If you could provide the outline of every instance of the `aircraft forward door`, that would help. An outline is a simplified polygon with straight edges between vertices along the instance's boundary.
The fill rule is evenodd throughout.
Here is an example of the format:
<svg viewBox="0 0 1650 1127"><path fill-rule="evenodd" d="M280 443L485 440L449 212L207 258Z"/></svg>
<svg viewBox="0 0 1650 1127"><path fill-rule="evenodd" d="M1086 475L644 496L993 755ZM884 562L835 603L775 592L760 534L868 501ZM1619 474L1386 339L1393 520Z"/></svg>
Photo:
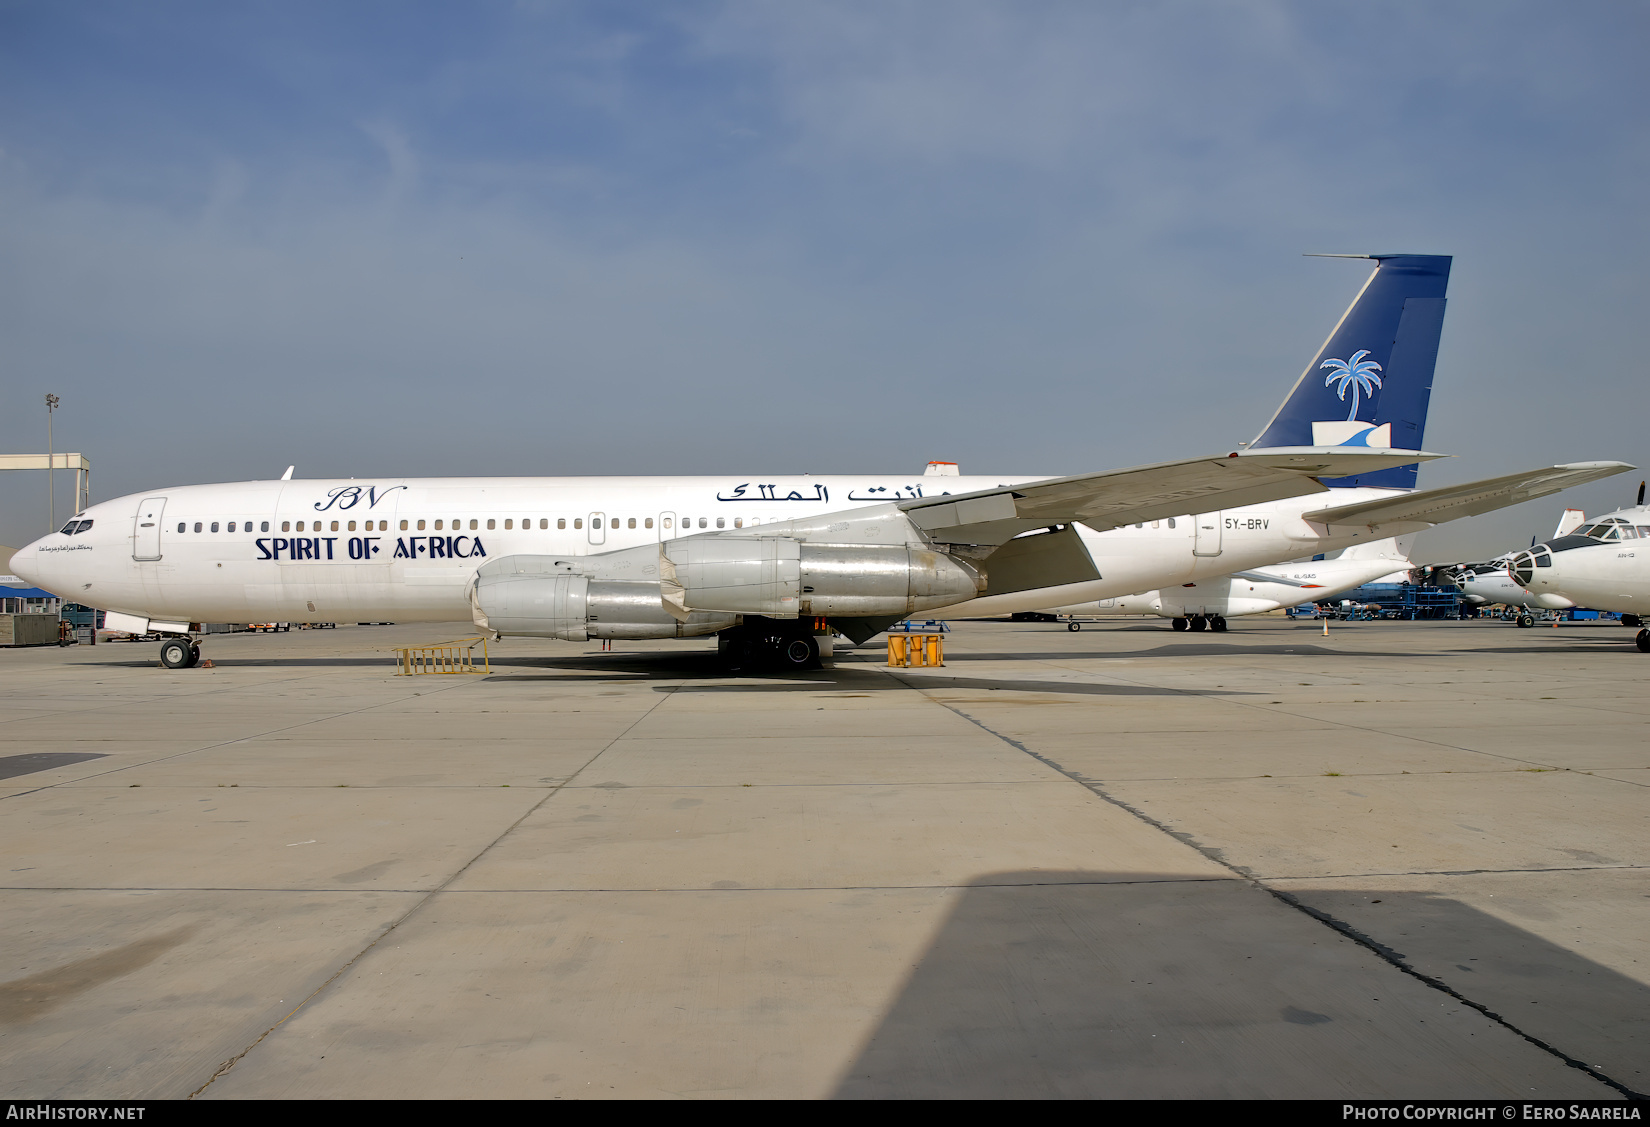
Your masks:
<svg viewBox="0 0 1650 1127"><path fill-rule="evenodd" d="M658 517L658 539L662 541L673 539L677 534L675 530L676 516L675 512L661 512Z"/></svg>
<svg viewBox="0 0 1650 1127"><path fill-rule="evenodd" d="M592 545L601 545L605 543L606 529L605 513L593 512L588 514L588 542Z"/></svg>
<svg viewBox="0 0 1650 1127"><path fill-rule="evenodd" d="M141 501L134 519L133 559L139 561L154 561L162 558L161 543L161 530L166 497L151 497Z"/></svg>
<svg viewBox="0 0 1650 1127"><path fill-rule="evenodd" d="M1211 557L1220 555L1222 551L1222 515L1219 511L1212 513L1198 514L1194 516L1195 534L1193 555L1200 557Z"/></svg>

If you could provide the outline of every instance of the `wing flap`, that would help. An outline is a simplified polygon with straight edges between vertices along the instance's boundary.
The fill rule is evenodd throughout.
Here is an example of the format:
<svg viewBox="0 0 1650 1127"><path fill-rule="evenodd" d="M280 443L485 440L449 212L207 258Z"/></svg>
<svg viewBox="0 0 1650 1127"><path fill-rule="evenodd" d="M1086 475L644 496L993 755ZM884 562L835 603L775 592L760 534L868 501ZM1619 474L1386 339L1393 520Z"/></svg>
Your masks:
<svg viewBox="0 0 1650 1127"><path fill-rule="evenodd" d="M1440 524L1463 517L1478 515L1634 469L1630 464L1610 461L1563 464L1448 487L1420 491L1379 500L1310 511L1302 514L1305 520L1320 524L1353 524L1373 527L1384 524Z"/></svg>

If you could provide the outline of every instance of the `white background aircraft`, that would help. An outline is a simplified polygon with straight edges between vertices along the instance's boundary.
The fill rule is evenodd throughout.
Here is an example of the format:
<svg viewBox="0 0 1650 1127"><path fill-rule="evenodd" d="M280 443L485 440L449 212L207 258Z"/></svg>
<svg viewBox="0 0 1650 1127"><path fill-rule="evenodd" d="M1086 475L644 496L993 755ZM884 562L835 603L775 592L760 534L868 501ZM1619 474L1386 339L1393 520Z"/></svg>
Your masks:
<svg viewBox="0 0 1650 1127"><path fill-rule="evenodd" d="M1570 609L1576 604L1556 594L1531 591L1514 582L1508 567L1516 553L1508 553L1492 560L1436 566L1431 569L1438 581L1458 586L1464 602L1480 607L1500 605L1517 610L1514 619L1519 627L1533 627L1536 621L1532 611L1554 611ZM1554 533L1555 538L1567 535L1586 520L1580 509L1566 509Z"/></svg>
<svg viewBox="0 0 1650 1127"><path fill-rule="evenodd" d="M1512 582L1536 594L1564 599L1568 605L1635 616L1640 621L1650 613L1650 508L1641 504L1611 513L1581 525L1568 535L1559 536L1516 554L1508 567ZM1639 650L1650 653L1650 629L1640 629L1635 639Z"/></svg>
<svg viewBox="0 0 1650 1127"><path fill-rule="evenodd" d="M1402 544L1398 538L1352 546L1336 558L1259 567L1237 573L1123 597L1053 608L1049 613L1089 617L1111 617L1153 615L1172 619L1175 630L1226 630L1226 618L1263 613L1292 606L1331 599L1367 583L1376 582L1398 573L1393 582L1405 581L1412 564L1407 556L1407 536ZM1073 620L1068 627L1079 630L1081 624Z"/></svg>

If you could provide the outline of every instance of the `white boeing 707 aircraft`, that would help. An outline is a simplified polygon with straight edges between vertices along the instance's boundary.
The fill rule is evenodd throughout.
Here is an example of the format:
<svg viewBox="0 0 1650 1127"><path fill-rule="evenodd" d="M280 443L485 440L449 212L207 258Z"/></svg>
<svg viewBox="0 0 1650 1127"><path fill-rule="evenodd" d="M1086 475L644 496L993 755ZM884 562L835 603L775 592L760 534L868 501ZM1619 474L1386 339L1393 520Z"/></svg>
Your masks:
<svg viewBox="0 0 1650 1127"><path fill-rule="evenodd" d="M1378 268L1261 435L1246 451L1062 478L932 476L913 481L868 475L743 478L505 478L290 480L159 488L95 505L13 557L16 573L64 598L107 610L109 628L163 634L161 661L172 668L199 661L191 623L469 619L493 635L570 639L718 637L737 662L810 665L829 630L859 641L914 613L956 616L1033 610L1130 594L1412 532L1630 469L1626 464L1597 462L1551 467L1443 489L1414 492L1415 464L1436 457L1420 448L1443 314L1448 257L1371 255Z"/></svg>

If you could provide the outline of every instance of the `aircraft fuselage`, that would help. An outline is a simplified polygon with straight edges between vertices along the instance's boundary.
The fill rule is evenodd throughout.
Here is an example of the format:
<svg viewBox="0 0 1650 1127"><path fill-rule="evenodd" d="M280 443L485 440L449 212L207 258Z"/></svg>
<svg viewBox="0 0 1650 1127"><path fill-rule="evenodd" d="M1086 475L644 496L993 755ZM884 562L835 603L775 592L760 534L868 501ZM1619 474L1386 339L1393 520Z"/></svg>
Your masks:
<svg viewBox="0 0 1650 1127"><path fill-rule="evenodd" d="M91 521L81 532L52 534L20 551L13 562L18 573L68 599L125 614L173 622L449 621L469 618L468 591L476 569L490 559L516 554L583 556L716 531L752 533L777 522L925 495L956 494L1034 481L1040 478L806 476L753 481L722 478L486 478L258 481L156 489L93 505L71 522ZM1323 527L1299 516L1325 505L1325 493L1105 530L1079 529L1101 579L973 600L946 608L940 615L988 615L1110 598L1314 554L1425 527ZM1398 489L1344 489L1333 495L1342 504L1392 496Z"/></svg>

